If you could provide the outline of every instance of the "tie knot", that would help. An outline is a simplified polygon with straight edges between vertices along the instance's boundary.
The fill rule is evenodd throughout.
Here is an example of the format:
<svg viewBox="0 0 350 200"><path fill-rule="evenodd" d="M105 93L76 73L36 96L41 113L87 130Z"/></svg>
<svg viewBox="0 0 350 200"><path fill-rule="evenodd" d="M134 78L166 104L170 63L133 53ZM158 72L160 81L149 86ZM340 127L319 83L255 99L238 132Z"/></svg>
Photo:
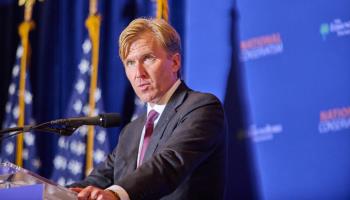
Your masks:
<svg viewBox="0 0 350 200"><path fill-rule="evenodd" d="M158 112L154 110L150 110L150 112L148 114L147 118L146 125L151 124L153 124L155 120L158 116L159 114Z"/></svg>

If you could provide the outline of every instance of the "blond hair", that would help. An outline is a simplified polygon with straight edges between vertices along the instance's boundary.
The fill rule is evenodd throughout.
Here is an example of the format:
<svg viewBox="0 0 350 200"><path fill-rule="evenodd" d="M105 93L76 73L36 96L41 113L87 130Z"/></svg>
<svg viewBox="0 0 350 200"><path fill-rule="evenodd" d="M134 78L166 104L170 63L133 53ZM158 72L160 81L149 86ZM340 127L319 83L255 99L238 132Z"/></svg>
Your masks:
<svg viewBox="0 0 350 200"><path fill-rule="evenodd" d="M133 41L138 38L141 34L146 33L151 33L161 46L166 50L168 54L181 53L181 40L178 33L176 31L171 25L164 20L160 19L152 19L138 18L134 20L124 29L119 38L119 55L122 61L124 61L128 55L130 46Z"/></svg>

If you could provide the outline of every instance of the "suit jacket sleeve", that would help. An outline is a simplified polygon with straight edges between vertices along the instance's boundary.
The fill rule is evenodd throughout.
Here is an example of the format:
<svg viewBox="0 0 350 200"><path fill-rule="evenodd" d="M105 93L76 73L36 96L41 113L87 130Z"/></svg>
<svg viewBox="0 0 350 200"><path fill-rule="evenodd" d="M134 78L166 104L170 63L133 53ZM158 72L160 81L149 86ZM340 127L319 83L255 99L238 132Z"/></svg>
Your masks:
<svg viewBox="0 0 350 200"><path fill-rule="evenodd" d="M134 146L138 145L139 137L138 135L132 137L132 134L127 134L130 133L130 129L134 133L136 129L142 129L142 125L136 128L136 127L131 128L129 123L121 132L119 136L119 142L117 146L110 155L109 154L104 162L94 167L93 171L83 180L79 181L67 186L68 187L79 187L83 188L91 185L97 187L102 188L106 188L115 183L116 175L117 173L119 178L121 175L120 174L125 174L126 163L125 161L131 157L135 157L135 164L136 160L137 152L133 153L136 155L132 156L129 150L135 148L129 148L130 146L134 147ZM125 158L126 153L130 157ZM141 121L143 119L137 119ZM136 163L135 165L134 170L136 167ZM125 131L129 130L129 132ZM142 131L138 130L140 132Z"/></svg>

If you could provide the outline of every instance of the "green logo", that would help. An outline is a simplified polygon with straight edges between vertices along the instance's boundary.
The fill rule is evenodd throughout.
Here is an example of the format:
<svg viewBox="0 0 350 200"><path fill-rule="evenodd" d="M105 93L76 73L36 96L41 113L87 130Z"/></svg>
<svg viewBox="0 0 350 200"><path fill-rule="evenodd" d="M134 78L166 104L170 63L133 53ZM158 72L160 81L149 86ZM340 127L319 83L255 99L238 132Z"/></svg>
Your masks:
<svg viewBox="0 0 350 200"><path fill-rule="evenodd" d="M322 25L321 23L320 29L320 33L323 39L324 40L325 40L327 35L328 35L330 31L329 24L327 23L323 23Z"/></svg>

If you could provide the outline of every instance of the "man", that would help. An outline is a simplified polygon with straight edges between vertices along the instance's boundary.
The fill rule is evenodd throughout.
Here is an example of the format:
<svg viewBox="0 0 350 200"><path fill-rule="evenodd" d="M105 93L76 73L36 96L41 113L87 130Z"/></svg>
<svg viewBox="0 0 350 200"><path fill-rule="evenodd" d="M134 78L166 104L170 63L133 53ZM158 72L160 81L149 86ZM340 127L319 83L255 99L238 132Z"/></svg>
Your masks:
<svg viewBox="0 0 350 200"><path fill-rule="evenodd" d="M214 95L191 91L179 78L179 72L181 65L181 55L180 38L177 33L167 22L157 19L136 19L130 23L126 29L121 33L119 40L119 53L124 65L126 74L136 94L142 101L147 102L147 113L127 125L120 134L118 146L107 158L105 162L95 168L86 179L70 186L72 190L79 192L78 199L129 199L133 200L144 199L180 200L210 199L214 200L223 199L224 194L225 160L226 142L224 118L224 112L220 102Z"/></svg>

